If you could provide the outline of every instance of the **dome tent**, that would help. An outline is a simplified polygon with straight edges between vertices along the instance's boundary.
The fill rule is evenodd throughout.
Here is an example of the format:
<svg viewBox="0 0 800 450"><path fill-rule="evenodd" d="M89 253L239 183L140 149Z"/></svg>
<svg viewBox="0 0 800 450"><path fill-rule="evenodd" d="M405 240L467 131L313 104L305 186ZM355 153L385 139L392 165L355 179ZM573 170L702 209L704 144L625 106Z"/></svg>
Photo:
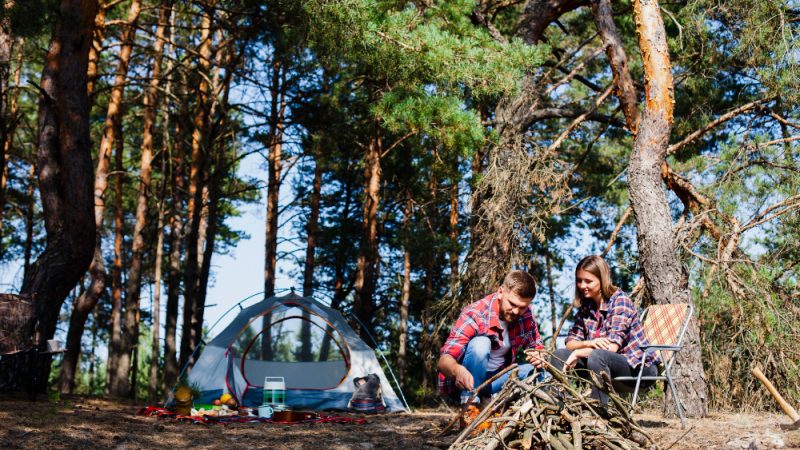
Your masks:
<svg viewBox="0 0 800 450"><path fill-rule="evenodd" d="M355 388L355 380L374 372L380 379L384 403L388 411L406 411L385 375L373 351L352 329L339 312L308 297L302 297L291 293L285 296L268 298L242 310L224 330L207 344L188 375L188 383L201 392L201 402L210 403L225 392L231 393L244 406L256 406L262 403L264 377L284 377L286 386L286 403L293 408L318 410L333 409L346 410Z"/></svg>

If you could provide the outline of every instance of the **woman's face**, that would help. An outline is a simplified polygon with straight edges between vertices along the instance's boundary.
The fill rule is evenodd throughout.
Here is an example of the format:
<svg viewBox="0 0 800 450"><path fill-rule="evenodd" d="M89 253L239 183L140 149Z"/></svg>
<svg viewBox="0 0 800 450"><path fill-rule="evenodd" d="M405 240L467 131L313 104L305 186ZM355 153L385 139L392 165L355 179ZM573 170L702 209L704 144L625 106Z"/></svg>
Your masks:
<svg viewBox="0 0 800 450"><path fill-rule="evenodd" d="M593 299L599 306L602 302L600 279L591 273L580 269L576 274L576 284L578 291L584 299Z"/></svg>

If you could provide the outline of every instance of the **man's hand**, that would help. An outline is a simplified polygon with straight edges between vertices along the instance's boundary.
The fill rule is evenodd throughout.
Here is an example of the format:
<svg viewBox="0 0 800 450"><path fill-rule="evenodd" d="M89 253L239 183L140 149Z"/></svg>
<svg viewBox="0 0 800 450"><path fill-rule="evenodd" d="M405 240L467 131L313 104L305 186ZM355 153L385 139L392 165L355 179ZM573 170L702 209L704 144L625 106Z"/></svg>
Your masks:
<svg viewBox="0 0 800 450"><path fill-rule="evenodd" d="M527 362L531 363L535 367L540 369L545 367L546 358L546 354L544 352L537 350L526 350L525 353Z"/></svg>
<svg viewBox="0 0 800 450"><path fill-rule="evenodd" d="M464 390L468 390L470 391L474 389L474 379L471 373L463 366L459 365L455 372L455 382L456 386Z"/></svg>

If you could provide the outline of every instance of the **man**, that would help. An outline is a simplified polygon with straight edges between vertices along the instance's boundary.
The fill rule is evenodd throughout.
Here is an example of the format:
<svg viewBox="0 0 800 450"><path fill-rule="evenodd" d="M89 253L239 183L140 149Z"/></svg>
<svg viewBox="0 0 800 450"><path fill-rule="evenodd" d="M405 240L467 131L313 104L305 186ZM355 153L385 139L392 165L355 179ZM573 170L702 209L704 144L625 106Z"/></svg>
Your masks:
<svg viewBox="0 0 800 450"><path fill-rule="evenodd" d="M495 293L467 306L462 311L441 351L438 363L440 392L449 397L459 393L461 402L465 409L474 406L466 404L474 389L515 361L519 349L543 349L542 341L529 305L536 293L536 282L529 273L517 269L507 274L501 286ZM525 356L528 364L519 365L519 377L525 379L535 367L540 368L544 366L544 355L538 351ZM481 390L480 396L475 396L474 403L478 403L481 396L486 397L499 391L510 374L505 374Z"/></svg>

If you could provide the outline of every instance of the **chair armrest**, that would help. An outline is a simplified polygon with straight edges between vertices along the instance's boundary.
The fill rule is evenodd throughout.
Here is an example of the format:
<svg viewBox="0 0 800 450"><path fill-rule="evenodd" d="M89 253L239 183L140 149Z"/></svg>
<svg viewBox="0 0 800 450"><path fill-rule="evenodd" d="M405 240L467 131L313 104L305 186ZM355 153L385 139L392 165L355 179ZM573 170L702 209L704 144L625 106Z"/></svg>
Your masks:
<svg viewBox="0 0 800 450"><path fill-rule="evenodd" d="M647 346L642 346L641 348L646 352L658 350L679 351L683 348L680 346L676 346L656 345L651 345Z"/></svg>

